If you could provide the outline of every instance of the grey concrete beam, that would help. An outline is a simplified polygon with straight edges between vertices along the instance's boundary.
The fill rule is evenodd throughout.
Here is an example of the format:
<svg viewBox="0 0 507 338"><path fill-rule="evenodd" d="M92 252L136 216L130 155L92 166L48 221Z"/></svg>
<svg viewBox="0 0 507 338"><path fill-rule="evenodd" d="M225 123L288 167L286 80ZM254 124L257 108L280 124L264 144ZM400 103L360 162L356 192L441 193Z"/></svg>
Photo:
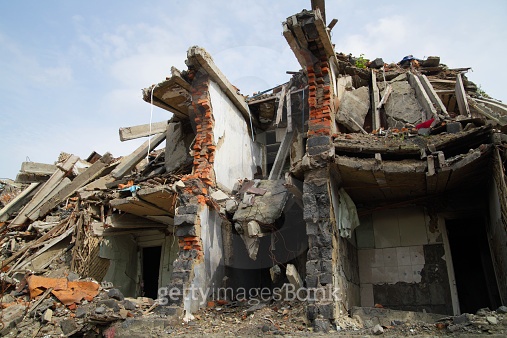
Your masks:
<svg viewBox="0 0 507 338"><path fill-rule="evenodd" d="M211 57L206 50L197 46L193 46L187 52L187 58L192 64L201 66L215 83L216 82L222 90L233 103L240 111L247 122L248 127L250 130L250 119L251 117L248 105L244 97L237 93L237 88L232 85L226 77L216 65ZM256 120L252 118L253 124L257 126Z"/></svg>
<svg viewBox="0 0 507 338"><path fill-rule="evenodd" d="M408 81L411 86L415 91L415 95L417 100L422 107L426 113L426 120L430 119L430 118L434 117L437 122L439 119L437 112L434 106L421 82L419 78L410 72L407 72Z"/></svg>
<svg viewBox="0 0 507 338"><path fill-rule="evenodd" d="M33 220L45 215L53 208L77 191L80 188L100 176L100 175L109 164L112 160L112 156L110 153L106 153L97 161L76 177L74 179L71 183L64 188L53 196L53 197L38 208L38 213L35 214Z"/></svg>
<svg viewBox="0 0 507 338"><path fill-rule="evenodd" d="M44 184L34 196L30 202L20 211L14 220L10 223L9 228L12 228L23 225L28 219L27 215L31 213L44 202L48 200L57 192L71 181L66 177L68 173L79 159L77 156L71 155L65 162L58 166L59 170L56 171Z"/></svg>
<svg viewBox="0 0 507 338"><path fill-rule="evenodd" d="M56 165L32 162L23 162L20 171L27 173L33 174L44 175L52 175L57 169Z"/></svg>
<svg viewBox="0 0 507 338"><path fill-rule="evenodd" d="M36 193L37 187L41 186L41 183L32 183L0 210L0 222L7 221L13 213L17 212L22 206L24 204Z"/></svg>
<svg viewBox="0 0 507 338"><path fill-rule="evenodd" d="M148 152L152 150L165 140L166 136L165 132L157 135L146 141L131 154L123 158L120 163L111 173L112 176L117 179L121 178L129 172L146 156Z"/></svg>
<svg viewBox="0 0 507 338"><path fill-rule="evenodd" d="M128 127L123 127L119 128L119 134L121 142L125 141L153 135L165 132L167 127L168 121L163 121L150 124L146 124Z"/></svg>
<svg viewBox="0 0 507 338"><path fill-rule="evenodd" d="M426 75L418 75L418 77L428 96L432 103L436 106L439 111L447 117L449 116L446 108L435 90L431 84L429 80Z"/></svg>

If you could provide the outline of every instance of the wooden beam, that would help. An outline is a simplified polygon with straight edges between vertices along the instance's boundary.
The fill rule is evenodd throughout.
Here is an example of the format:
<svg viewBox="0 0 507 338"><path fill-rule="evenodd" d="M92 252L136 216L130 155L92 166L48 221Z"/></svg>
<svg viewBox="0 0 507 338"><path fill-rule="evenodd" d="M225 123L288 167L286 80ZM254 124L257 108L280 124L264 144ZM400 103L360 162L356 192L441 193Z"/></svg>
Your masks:
<svg viewBox="0 0 507 338"><path fill-rule="evenodd" d="M152 123L150 128L150 124L139 125L130 127L123 127L119 128L119 134L121 142L128 140L130 140L153 135L165 132L167 128L168 120L159 122Z"/></svg>
<svg viewBox="0 0 507 338"><path fill-rule="evenodd" d="M148 152L152 150L165 140L166 136L165 132L160 134L156 135L149 140L145 142L139 147L131 154L123 158L120 163L110 174L116 179L121 178L129 172L146 156Z"/></svg>

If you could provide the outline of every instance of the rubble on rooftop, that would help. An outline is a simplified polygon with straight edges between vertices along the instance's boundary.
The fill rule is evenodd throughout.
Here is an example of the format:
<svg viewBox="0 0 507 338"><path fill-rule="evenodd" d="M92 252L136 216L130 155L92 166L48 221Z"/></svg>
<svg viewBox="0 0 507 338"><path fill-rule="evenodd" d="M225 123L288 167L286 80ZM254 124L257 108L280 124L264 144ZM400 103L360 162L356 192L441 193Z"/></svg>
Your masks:
<svg viewBox="0 0 507 338"><path fill-rule="evenodd" d="M88 335L143 331L146 324L159 334L177 322L217 318L219 301L241 321L271 310L285 320L292 310L299 316L290 330L301 331L351 330L379 334L389 329L398 334L421 332L500 333L504 330L507 295L507 188L505 179L507 104L477 94L477 88L465 75L469 68L448 68L435 55L421 60L410 55L388 65L379 57L370 62L334 51L322 3L289 17L283 24L283 34L302 68L286 83L250 96L240 95L203 48L193 46L187 51L186 70L171 69L170 77L143 90L143 99L173 114L170 119L148 125L121 127L119 133L121 142L143 137L149 139L127 156L116 158L111 154L92 153L85 159L63 152L53 164L24 162L15 180L0 180L0 251L2 263L2 335L11 330L24 337L31 332ZM291 288L319 292L319 296L292 303L287 296ZM271 319L262 332L285 332ZM263 305L246 309L249 300ZM194 294L192 290L206 290L211 292Z"/></svg>

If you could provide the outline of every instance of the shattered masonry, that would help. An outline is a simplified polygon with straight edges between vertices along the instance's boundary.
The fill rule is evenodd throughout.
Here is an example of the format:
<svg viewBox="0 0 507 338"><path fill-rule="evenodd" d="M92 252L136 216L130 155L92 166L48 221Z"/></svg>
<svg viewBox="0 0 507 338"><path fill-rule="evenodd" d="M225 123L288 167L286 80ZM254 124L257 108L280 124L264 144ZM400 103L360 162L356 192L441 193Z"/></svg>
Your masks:
<svg viewBox="0 0 507 338"><path fill-rule="evenodd" d="M260 299L253 291L267 288L269 298L260 306L242 310L242 319L268 305L278 289L287 303L290 287L316 294L303 300L305 321L315 331L329 331L347 318L378 335L406 317L431 322L434 328L454 332L480 326L491 328L503 316L507 297L507 188L505 179L507 104L477 93L477 87L465 77L468 68L449 69L435 55L423 60L408 55L398 63L385 64L379 57L364 66L351 55L336 52L330 38L331 25L326 27L323 4L288 17L281 30L301 67L286 84L246 97L227 80L205 49L195 46L188 50L185 71L172 68L169 78L142 91L145 99L173 114L170 120L147 125L120 128L120 140L151 137L127 157L93 153L86 159L62 152L55 164L24 162L15 181L0 180L2 280L2 335L26 320L25 309L42 330L52 322L63 335L121 332L116 320L148 320L153 313L169 320L193 320L203 308L218 305L242 308L250 298ZM207 294L192 294L193 290L208 290ZM237 290L247 290L243 300ZM164 149L154 149L165 141Z"/></svg>

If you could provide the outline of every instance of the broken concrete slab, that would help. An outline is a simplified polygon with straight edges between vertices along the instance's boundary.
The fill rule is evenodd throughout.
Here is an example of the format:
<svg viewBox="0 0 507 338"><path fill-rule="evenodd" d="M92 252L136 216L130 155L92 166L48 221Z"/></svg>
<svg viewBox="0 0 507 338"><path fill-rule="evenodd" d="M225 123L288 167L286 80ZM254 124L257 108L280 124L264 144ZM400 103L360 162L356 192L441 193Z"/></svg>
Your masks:
<svg viewBox="0 0 507 338"><path fill-rule="evenodd" d="M233 216L233 220L237 222L246 222L254 220L261 224L272 224L280 217L288 197L288 192L284 185L285 180L259 180L258 188L266 189L267 192L262 196L255 196L254 204L250 205L241 201L238 209Z"/></svg>
<svg viewBox="0 0 507 338"><path fill-rule="evenodd" d="M1 311L1 316L3 325L0 328L0 335L4 336L5 335L22 320L25 314L26 310L26 306L22 304L16 304L6 308Z"/></svg>
<svg viewBox="0 0 507 338"><path fill-rule="evenodd" d="M384 105L389 127L399 129L404 128L407 123L415 124L421 121L422 117L421 113L423 110L415 96L415 91L407 81L395 81L391 83L393 89L389 100Z"/></svg>
<svg viewBox="0 0 507 338"><path fill-rule="evenodd" d="M358 132L364 124L366 115L367 115L370 107L370 95L368 87L361 87L351 91L346 91L340 104L340 107L336 117L338 122L346 126L350 130Z"/></svg>

